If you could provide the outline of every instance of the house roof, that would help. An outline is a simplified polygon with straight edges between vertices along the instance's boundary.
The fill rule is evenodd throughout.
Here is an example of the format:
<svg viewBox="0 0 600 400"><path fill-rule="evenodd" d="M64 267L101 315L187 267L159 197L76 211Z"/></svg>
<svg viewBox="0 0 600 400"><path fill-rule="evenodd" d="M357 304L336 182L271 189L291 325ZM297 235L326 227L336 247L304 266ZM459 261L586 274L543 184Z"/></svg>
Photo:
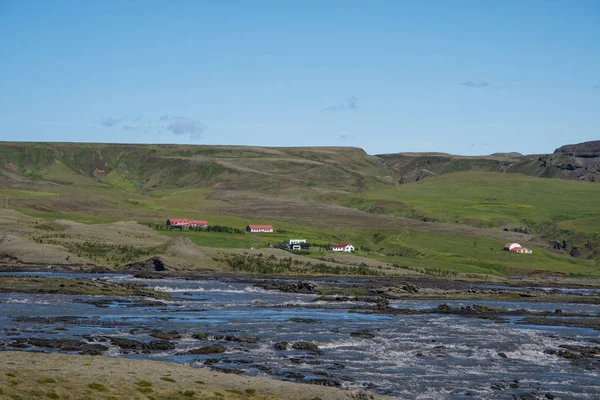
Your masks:
<svg viewBox="0 0 600 400"><path fill-rule="evenodd" d="M204 225L208 225L208 221L204 220L190 220L189 223L193 224Z"/></svg>
<svg viewBox="0 0 600 400"><path fill-rule="evenodd" d="M331 247L340 248L344 248L351 245L352 244L346 243L342 244L332 244Z"/></svg>
<svg viewBox="0 0 600 400"><path fill-rule="evenodd" d="M271 225L247 225L252 229L273 229L273 226Z"/></svg>
<svg viewBox="0 0 600 400"><path fill-rule="evenodd" d="M189 219L181 218L169 218L169 220L171 224L175 224L190 223L191 221L187 220Z"/></svg>

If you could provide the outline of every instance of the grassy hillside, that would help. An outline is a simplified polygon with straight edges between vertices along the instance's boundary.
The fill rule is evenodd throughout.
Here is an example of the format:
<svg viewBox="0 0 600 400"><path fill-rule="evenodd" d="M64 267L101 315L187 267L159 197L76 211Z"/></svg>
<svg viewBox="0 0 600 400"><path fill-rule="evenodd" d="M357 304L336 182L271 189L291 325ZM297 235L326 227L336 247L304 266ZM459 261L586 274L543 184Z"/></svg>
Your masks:
<svg viewBox="0 0 600 400"><path fill-rule="evenodd" d="M223 249L261 247L293 237L305 238L314 243L352 242L359 250L361 256L393 265L435 271L482 273L501 275L527 273L538 270L549 270L581 275L600 275L600 185L591 182L537 178L515 173L490 172L484 165L498 165L519 156L509 154L489 156L483 164L457 158L453 168L483 170L449 173L406 184L398 183L404 171L356 148L267 148L236 146L216 146L0 143L0 203L28 215L49 220L63 219L87 223L101 223L128 220L149 224L162 224L168 217L207 218L210 223L242 228L249 223L273 223L279 232L270 235L209 233L205 232L160 232L173 237L184 235L200 246ZM532 256L509 254L501 250L507 241L517 241L535 250ZM308 256L316 259L331 256L329 252L315 251ZM447 157L437 154L426 157Z"/></svg>

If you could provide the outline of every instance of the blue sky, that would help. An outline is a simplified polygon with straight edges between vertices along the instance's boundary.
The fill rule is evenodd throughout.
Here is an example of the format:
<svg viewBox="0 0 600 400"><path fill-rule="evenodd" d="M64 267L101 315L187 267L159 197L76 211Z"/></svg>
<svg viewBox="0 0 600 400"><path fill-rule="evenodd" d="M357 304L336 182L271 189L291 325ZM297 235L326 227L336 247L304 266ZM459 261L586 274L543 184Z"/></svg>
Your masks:
<svg viewBox="0 0 600 400"><path fill-rule="evenodd" d="M600 139L600 0L540 1L284 1L66 1L0 0L0 140L228 144L279 146L358 146L372 154L405 151L441 151L462 154L486 154L503 151L530 153L550 152L562 144Z"/></svg>

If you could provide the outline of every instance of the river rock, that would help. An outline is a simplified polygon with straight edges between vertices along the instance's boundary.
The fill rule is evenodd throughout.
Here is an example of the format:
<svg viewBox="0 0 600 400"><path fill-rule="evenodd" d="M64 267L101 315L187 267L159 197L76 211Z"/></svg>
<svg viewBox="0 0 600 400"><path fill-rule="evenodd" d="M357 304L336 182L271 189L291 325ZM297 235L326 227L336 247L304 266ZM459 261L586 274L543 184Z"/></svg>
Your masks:
<svg viewBox="0 0 600 400"><path fill-rule="evenodd" d="M296 293L302 293L311 294L316 293L317 285L311 282L307 281L290 282L286 281L278 281L273 280L269 281L262 282L258 285L268 290L277 290L285 292Z"/></svg>
<svg viewBox="0 0 600 400"><path fill-rule="evenodd" d="M288 319L289 322L302 323L317 323L318 321L318 320L310 318L299 318L296 317Z"/></svg>
<svg viewBox="0 0 600 400"><path fill-rule="evenodd" d="M215 339L220 340L230 341L244 343L257 343L260 339L256 337L249 337L234 335L223 335L221 336L215 336Z"/></svg>
<svg viewBox="0 0 600 400"><path fill-rule="evenodd" d="M208 338L208 334L204 332L198 332L192 335L193 338L199 340L207 340Z"/></svg>
<svg viewBox="0 0 600 400"><path fill-rule="evenodd" d="M356 337L366 339L370 339L375 338L375 335L365 329L363 329L358 331L352 332L349 334L353 337Z"/></svg>
<svg viewBox="0 0 600 400"><path fill-rule="evenodd" d="M157 341L152 341L148 343L144 344L144 350L171 350L175 349L175 344L167 340L155 340Z"/></svg>
<svg viewBox="0 0 600 400"><path fill-rule="evenodd" d="M288 342L286 341L282 341L274 344L274 348L281 351L283 350L287 350L288 346Z"/></svg>
<svg viewBox="0 0 600 400"><path fill-rule="evenodd" d="M304 341L295 342L292 346L293 349L298 350L310 351L314 353L321 354L322 354L322 352L316 344L309 342Z"/></svg>
<svg viewBox="0 0 600 400"><path fill-rule="evenodd" d="M176 331L162 332L164 331L155 331L157 332L153 332L149 335L155 338L163 340L167 340L180 339L181 335Z"/></svg>
<svg viewBox="0 0 600 400"><path fill-rule="evenodd" d="M326 379L322 379L318 378L316 379L310 379L302 380L302 383L305 383L317 385L331 387L340 387L341 383L333 379L328 378Z"/></svg>
<svg viewBox="0 0 600 400"><path fill-rule="evenodd" d="M226 351L225 347L219 344L213 344L215 345L206 346L190 350L188 354L212 354L223 353Z"/></svg>
<svg viewBox="0 0 600 400"><path fill-rule="evenodd" d="M125 270L129 272L148 271L167 271L167 267L164 261L159 257L155 256L147 260L133 263L127 265Z"/></svg>

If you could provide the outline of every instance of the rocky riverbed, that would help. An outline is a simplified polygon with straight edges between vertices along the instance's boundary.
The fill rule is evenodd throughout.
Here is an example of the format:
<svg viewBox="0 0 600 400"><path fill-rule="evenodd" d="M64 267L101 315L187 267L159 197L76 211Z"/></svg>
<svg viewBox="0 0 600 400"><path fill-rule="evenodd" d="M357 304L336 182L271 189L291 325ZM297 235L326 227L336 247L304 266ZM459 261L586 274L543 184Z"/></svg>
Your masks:
<svg viewBox="0 0 600 400"><path fill-rule="evenodd" d="M532 293L541 295L480 300L447 298L443 300L403 297L384 289L393 286L415 295L427 289L419 282L377 283L356 279L313 279L309 280L241 278L202 279L165 277L135 278L130 275L99 274L82 275L64 274L44 274L42 279L90 279L119 287L146 287L149 293L168 293L171 297L8 292L0 293L0 347L5 350L56 352L169 361L189 364L235 375L259 376L329 387L369 389L379 394L416 399L422 398L479 399L594 398L600 391L598 320L600 305L588 303L597 295L593 287L574 294L567 288L515 288L467 286L461 290ZM555 301L561 289L569 300L562 304ZM459 290L455 286L437 290ZM551 301L541 301L544 295Z"/></svg>

